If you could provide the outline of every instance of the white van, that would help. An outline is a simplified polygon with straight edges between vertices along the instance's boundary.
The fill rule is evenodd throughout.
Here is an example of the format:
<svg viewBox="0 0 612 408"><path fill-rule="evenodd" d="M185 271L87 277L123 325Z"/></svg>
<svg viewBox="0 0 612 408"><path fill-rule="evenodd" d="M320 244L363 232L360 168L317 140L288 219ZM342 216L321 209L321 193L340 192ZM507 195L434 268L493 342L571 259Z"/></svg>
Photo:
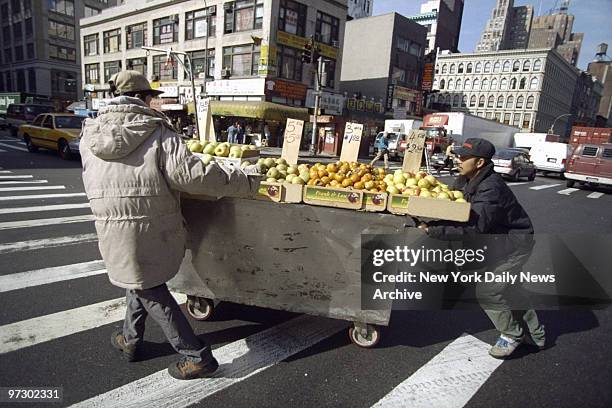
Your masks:
<svg viewBox="0 0 612 408"><path fill-rule="evenodd" d="M566 169L566 163L571 153L571 147L569 144L556 142L542 142L534 144L530 151L530 159L535 165L537 170L542 172L545 174L549 172L558 173L562 176Z"/></svg>

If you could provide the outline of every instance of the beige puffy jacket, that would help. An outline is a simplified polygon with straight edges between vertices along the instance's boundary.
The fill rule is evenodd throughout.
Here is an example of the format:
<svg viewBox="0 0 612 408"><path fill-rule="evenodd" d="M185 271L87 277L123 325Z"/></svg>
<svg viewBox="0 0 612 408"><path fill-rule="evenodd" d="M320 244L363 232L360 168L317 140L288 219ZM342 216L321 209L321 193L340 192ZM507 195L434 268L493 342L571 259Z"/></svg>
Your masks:
<svg viewBox="0 0 612 408"><path fill-rule="evenodd" d="M83 167L83 182L95 220L101 254L105 262L110 281L117 286L130 289L146 289L165 283L176 275L185 252L186 234L180 209L179 191L212 196L250 196L256 191L258 180L247 177L240 169L222 167L214 163L204 166L203 162L190 152L171 128L164 116L148 107L138 99L123 96L112 99L108 106L102 109L97 119L86 119L80 144Z"/></svg>

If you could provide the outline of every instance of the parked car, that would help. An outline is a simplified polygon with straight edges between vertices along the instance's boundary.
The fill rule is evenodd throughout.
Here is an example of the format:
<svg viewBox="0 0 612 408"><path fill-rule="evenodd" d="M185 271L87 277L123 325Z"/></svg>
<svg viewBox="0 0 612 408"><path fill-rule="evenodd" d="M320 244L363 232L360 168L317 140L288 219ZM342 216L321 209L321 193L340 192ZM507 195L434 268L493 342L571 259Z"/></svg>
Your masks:
<svg viewBox="0 0 612 408"><path fill-rule="evenodd" d="M530 158L536 167L537 170L542 172L545 175L549 173L556 173L563 177L565 172L567 159L571 153L571 146L565 143L551 142L542 142L534 145L531 149L530 154Z"/></svg>
<svg viewBox="0 0 612 408"><path fill-rule="evenodd" d="M83 120L87 117L64 113L52 113L48 114L41 114L36 117L31 125L27 124L19 127L19 137L22 137L27 147L28 151L35 152L41 147L58 151L61 158L67 160L71 158L73 154L79 154L79 146L80 136Z"/></svg>
<svg viewBox="0 0 612 408"><path fill-rule="evenodd" d="M573 187L577 181L581 184L600 185L605 185L612 186L612 143L592 144L579 144L574 150L568 162L565 174L567 187Z"/></svg>
<svg viewBox="0 0 612 408"><path fill-rule="evenodd" d="M54 107L50 105L32 104L9 104L6 115L7 126L13 136L17 136L18 129L21 125L31 123L34 118L43 113L54 112Z"/></svg>
<svg viewBox="0 0 612 408"><path fill-rule="evenodd" d="M494 169L496 172L508 177L515 182L521 177L527 177L528 181L533 181L535 179L536 171L534 164L530 161L528 156L523 149L517 148L498 148L492 159L494 165Z"/></svg>

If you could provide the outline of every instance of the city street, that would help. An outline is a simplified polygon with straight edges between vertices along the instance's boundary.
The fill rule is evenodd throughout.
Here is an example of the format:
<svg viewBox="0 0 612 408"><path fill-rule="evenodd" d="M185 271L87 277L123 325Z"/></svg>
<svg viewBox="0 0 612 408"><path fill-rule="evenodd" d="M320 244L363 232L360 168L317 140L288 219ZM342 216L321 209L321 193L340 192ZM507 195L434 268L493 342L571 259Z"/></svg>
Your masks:
<svg viewBox="0 0 612 408"><path fill-rule="evenodd" d="M509 361L494 360L486 354L498 335L483 312L475 311L393 312L390 325L382 331L382 340L375 349L360 349L349 341L346 322L225 303L219 305L211 322L190 321L197 335L211 343L221 366L216 378L179 382L167 375L166 367L178 358L153 320L147 320L145 361L127 364L109 342L111 333L122 325L125 292L109 283L98 248L91 212L83 189L80 160L62 161L54 151L28 152L23 142L0 130L0 378L2 387L63 387L63 401L59 404L13 404L17 406L42 406L235 407L507 407L612 407L612 369L607 345L612 337L612 309L591 311L583 310L543 311L540 316L546 327L549 347L542 351L524 344ZM590 233L609 240L612 229L612 190L568 189L561 178L538 176L534 182L508 183L532 219L537 233Z"/></svg>

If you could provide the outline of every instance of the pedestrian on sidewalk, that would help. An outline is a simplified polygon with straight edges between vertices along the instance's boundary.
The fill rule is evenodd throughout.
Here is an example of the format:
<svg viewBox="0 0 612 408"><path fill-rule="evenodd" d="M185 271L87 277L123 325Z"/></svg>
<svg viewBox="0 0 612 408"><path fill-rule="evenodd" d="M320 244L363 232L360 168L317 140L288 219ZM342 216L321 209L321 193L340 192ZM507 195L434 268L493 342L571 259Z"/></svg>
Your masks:
<svg viewBox="0 0 612 408"><path fill-rule="evenodd" d="M238 122L235 122L228 127L227 132L227 142L233 144L237 143L238 127Z"/></svg>
<svg viewBox="0 0 612 408"><path fill-rule="evenodd" d="M236 143L239 144L244 144L245 136L245 130L243 126L239 123L237 123L237 130Z"/></svg>
<svg viewBox="0 0 612 408"><path fill-rule="evenodd" d="M111 344L122 352L128 361L138 360L142 346L146 318L149 314L161 327L171 345L182 357L167 368L171 376L178 379L188 379L212 375L218 366L209 345L196 337L189 323L165 284L175 276L183 259L186 243L186 233L181 212L179 192L217 196L252 196L258 187L258 183L236 167L225 168L214 162L206 165L186 148L164 115L150 108L151 99L162 92L152 89L147 79L137 71L124 71L114 75L109 82L114 98L100 112L96 119L89 119L85 122L80 146L83 166L83 181L94 217L100 252L104 260L111 283L126 290L126 314L123 329L112 334Z"/></svg>
<svg viewBox="0 0 612 408"><path fill-rule="evenodd" d="M459 158L459 179L465 182L463 190L466 201L471 202L471 213L467 223L448 222L440 221L418 225L433 238L471 242L479 242L489 246L487 253L488 260L487 271L491 271L498 277L504 272L518 273L531 254L534 242L533 237L534 231L530 218L499 174L495 172L492 160L496 148L486 139L470 138L459 148L454 150ZM521 311L521 316L517 319L517 311L512 310L510 300L511 291L507 283L483 283L476 283L476 296L481 306L500 334L496 344L488 351L491 356L502 359L508 358L525 339L521 322L525 323L536 346L543 348L545 344L545 332L534 310ZM523 298L523 305L529 303Z"/></svg>
<svg viewBox="0 0 612 408"><path fill-rule="evenodd" d="M382 156L384 159L384 168L387 169L389 168L388 162L389 158L389 141L390 137L388 132L383 132L382 136L376 143L377 154L371 162L372 167Z"/></svg>

